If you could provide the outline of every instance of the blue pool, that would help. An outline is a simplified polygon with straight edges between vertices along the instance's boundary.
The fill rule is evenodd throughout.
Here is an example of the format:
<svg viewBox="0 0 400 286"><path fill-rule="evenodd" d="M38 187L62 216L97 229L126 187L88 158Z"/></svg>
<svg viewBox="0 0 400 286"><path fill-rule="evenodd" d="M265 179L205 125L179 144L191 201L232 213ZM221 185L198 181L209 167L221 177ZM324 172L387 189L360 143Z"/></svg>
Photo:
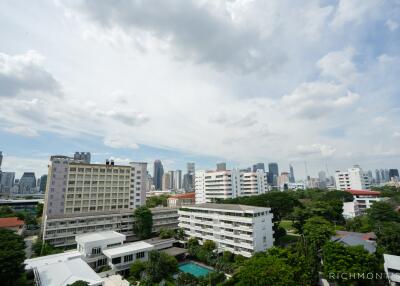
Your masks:
<svg viewBox="0 0 400 286"><path fill-rule="evenodd" d="M213 272L209 269L199 265L192 262L187 262L189 263L186 263L179 265L179 270L186 273L189 273L197 277L204 276L211 272Z"/></svg>

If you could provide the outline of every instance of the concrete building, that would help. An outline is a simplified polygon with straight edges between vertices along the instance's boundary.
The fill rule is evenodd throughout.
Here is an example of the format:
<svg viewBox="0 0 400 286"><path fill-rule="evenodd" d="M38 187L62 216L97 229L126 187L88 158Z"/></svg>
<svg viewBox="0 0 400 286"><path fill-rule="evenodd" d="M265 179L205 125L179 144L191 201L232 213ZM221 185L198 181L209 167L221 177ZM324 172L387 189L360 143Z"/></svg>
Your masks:
<svg viewBox="0 0 400 286"><path fill-rule="evenodd" d="M8 206L9 207L15 212L26 212L31 213L36 215L36 209L38 205L38 204L42 204L44 203L44 199L0 199L0 207L4 206Z"/></svg>
<svg viewBox="0 0 400 286"><path fill-rule="evenodd" d="M3 218L0 218L0 229L8 229L14 231L20 235L22 234L24 230L25 222L17 217L7 217Z"/></svg>
<svg viewBox="0 0 400 286"><path fill-rule="evenodd" d="M164 173L162 179L162 186L161 190L169 190L173 189L171 187L172 184L171 183L171 174L169 171L168 173Z"/></svg>
<svg viewBox="0 0 400 286"><path fill-rule="evenodd" d="M19 181L19 192L25 194L33 192L35 187L36 187L36 180L35 173L31 172L24 172L22 176Z"/></svg>
<svg viewBox="0 0 400 286"><path fill-rule="evenodd" d="M219 171L226 171L226 163L224 162L220 162L222 163L217 163L216 167L217 166L216 170Z"/></svg>
<svg viewBox="0 0 400 286"><path fill-rule="evenodd" d="M363 172L363 170L357 165L352 168L350 168L346 171L336 171L335 173L335 177L336 189L339 190L347 190L351 189L356 190L365 190L370 188L371 184L371 183L367 174Z"/></svg>
<svg viewBox="0 0 400 286"><path fill-rule="evenodd" d="M155 187L156 190L161 190L162 188L162 180L164 173L163 165L162 164L160 160L155 160L153 170L153 183Z"/></svg>
<svg viewBox="0 0 400 286"><path fill-rule="evenodd" d="M289 178L289 182L291 183L295 183L296 180L295 179L294 170L292 165L289 165L289 171L290 169L289 174L290 172Z"/></svg>
<svg viewBox="0 0 400 286"><path fill-rule="evenodd" d="M257 163L253 165L252 171L255 172L258 170L262 170L265 171L265 168L264 163Z"/></svg>
<svg viewBox="0 0 400 286"><path fill-rule="evenodd" d="M191 205L195 204L195 192L191 192L191 193L180 194L169 197L167 201L168 203L168 207L174 208L179 207L181 207L187 205Z"/></svg>
<svg viewBox="0 0 400 286"><path fill-rule="evenodd" d="M256 252L263 251L273 246L274 239L273 236L273 225L272 220L273 216L269 208L264 208L240 205L216 204L205 203L191 206L186 206L179 210L179 227L183 228L187 237L195 237L199 239L200 243L204 243L207 239L215 242L219 251L230 251L236 254L240 254L246 257L249 257Z"/></svg>
<svg viewBox="0 0 400 286"><path fill-rule="evenodd" d="M196 203L213 202L218 199L225 199L243 196L250 196L262 194L268 191L267 178L266 174L262 170L258 170L255 172L244 172L234 169L235 170L219 171L196 171L195 180L195 185Z"/></svg>
<svg viewBox="0 0 400 286"><path fill-rule="evenodd" d="M392 286L396 286L400 285L400 256L391 255L387 254L384 254L384 269L386 274L389 281L389 285Z"/></svg>
<svg viewBox="0 0 400 286"><path fill-rule="evenodd" d="M269 163L268 166L268 184L269 184L273 186L277 186L277 179L279 175L279 171L278 164L276 163Z"/></svg>
<svg viewBox="0 0 400 286"><path fill-rule="evenodd" d="M39 191L42 193L44 193L46 189L47 179L47 175L42 175L39 180Z"/></svg>
<svg viewBox="0 0 400 286"><path fill-rule="evenodd" d="M0 189L1 193L10 194L11 190L14 185L15 177L15 172L1 172L0 187Z"/></svg>
<svg viewBox="0 0 400 286"><path fill-rule="evenodd" d="M75 152L74 157L73 157L75 161L79 161L86 164L90 164L91 162L91 153L89 152Z"/></svg>
<svg viewBox="0 0 400 286"><path fill-rule="evenodd" d="M173 172L173 186L172 186L174 190L180 190L182 187L182 172L181 170L177 170Z"/></svg>

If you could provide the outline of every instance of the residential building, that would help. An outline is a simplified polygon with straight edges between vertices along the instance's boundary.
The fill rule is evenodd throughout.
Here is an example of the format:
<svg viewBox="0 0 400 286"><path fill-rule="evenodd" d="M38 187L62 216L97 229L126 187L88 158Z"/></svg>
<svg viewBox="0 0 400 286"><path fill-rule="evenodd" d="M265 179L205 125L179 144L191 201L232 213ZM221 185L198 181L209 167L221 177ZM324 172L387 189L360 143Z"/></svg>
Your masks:
<svg viewBox="0 0 400 286"><path fill-rule="evenodd" d="M396 286L400 285L400 256L391 255L387 254L384 254L384 269L387 277L389 281L389 285L394 286Z"/></svg>
<svg viewBox="0 0 400 286"><path fill-rule="evenodd" d="M195 204L195 192L191 192L191 193L180 194L169 197L167 201L168 203L168 207L174 208L177 207L181 207L187 205L191 205Z"/></svg>
<svg viewBox="0 0 400 286"><path fill-rule="evenodd" d="M17 233L21 235L23 233L25 222L17 217L8 217L4 218L0 218L0 229L8 229L16 232Z"/></svg>
<svg viewBox="0 0 400 286"><path fill-rule="evenodd" d="M90 164L91 162L91 153L89 152L75 152L74 157L73 157L75 161L79 161L86 164Z"/></svg>
<svg viewBox="0 0 400 286"><path fill-rule="evenodd" d="M290 173L284 172L283 171L279 177L278 175L277 181L277 185L281 190L285 190L288 189L288 185L290 182Z"/></svg>
<svg viewBox="0 0 400 286"><path fill-rule="evenodd" d="M154 164L153 173L153 183L155 187L156 190L161 190L162 188L162 180L164 173L164 171L162 163L160 160L155 160Z"/></svg>
<svg viewBox="0 0 400 286"><path fill-rule="evenodd" d="M362 190L369 189L371 184L369 180L368 175L364 173L362 169L357 165L352 168L350 168L346 171L336 171L335 175L335 179L336 185L337 190L347 190L351 189L356 190Z"/></svg>
<svg viewBox="0 0 400 286"><path fill-rule="evenodd" d="M226 171L226 163L224 162L220 162L222 163L217 163L217 169L215 170L220 171Z"/></svg>
<svg viewBox="0 0 400 286"><path fill-rule="evenodd" d="M346 218L352 218L359 215L365 214L367 209L371 207L374 202L384 200L380 196L380 192L376 191L364 190L345 190L353 195L353 202L345 202L344 207L343 216Z"/></svg>
<svg viewBox="0 0 400 286"><path fill-rule="evenodd" d="M25 194L32 192L33 190L36 186L36 180L35 173L31 172L24 172L20 180L19 181L19 192Z"/></svg>
<svg viewBox="0 0 400 286"><path fill-rule="evenodd" d="M230 251L236 254L240 254L246 257L249 257L256 252L263 251L273 246L274 239L273 232L272 214L270 208L265 208L241 205L203 203L198 205L186 206L178 211L179 215L179 227L183 228L187 237L197 237L202 244L207 240L214 241L219 251Z"/></svg>
<svg viewBox="0 0 400 286"><path fill-rule="evenodd" d="M268 166L268 184L269 184L273 186L277 186L277 179L279 175L279 171L278 164L276 163L269 163Z"/></svg>
<svg viewBox="0 0 400 286"><path fill-rule="evenodd" d="M331 241L337 242L342 244L346 246L363 246L363 248L367 251L372 254L375 253L377 244L376 241L376 236L373 232L365 233L352 232L344 231L336 231L336 232L335 236L331 237Z"/></svg>
<svg viewBox="0 0 400 286"><path fill-rule="evenodd" d="M225 199L243 196L250 196L262 194L268 191L267 178L265 172L258 170L255 172L244 172L234 169L235 170L219 171L196 171L195 178L195 183L196 203L214 202L218 199Z"/></svg>

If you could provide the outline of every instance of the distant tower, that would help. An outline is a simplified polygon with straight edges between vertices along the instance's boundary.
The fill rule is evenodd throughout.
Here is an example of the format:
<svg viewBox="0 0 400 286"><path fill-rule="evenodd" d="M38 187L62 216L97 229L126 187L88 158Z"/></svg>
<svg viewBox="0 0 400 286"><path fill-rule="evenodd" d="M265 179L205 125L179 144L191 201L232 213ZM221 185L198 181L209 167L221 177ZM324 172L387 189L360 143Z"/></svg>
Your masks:
<svg viewBox="0 0 400 286"><path fill-rule="evenodd" d="M194 174L195 172L195 163L193 162L188 162L187 165L187 174Z"/></svg>
<svg viewBox="0 0 400 286"><path fill-rule="evenodd" d="M268 183L271 185L276 186L277 184L277 179L279 175L279 171L278 164L274 162L268 164Z"/></svg>
<svg viewBox="0 0 400 286"><path fill-rule="evenodd" d="M161 190L163 186L162 185L163 178L164 172L163 166L160 160L155 160L154 164L153 173L153 183L155 187L156 190Z"/></svg>
<svg viewBox="0 0 400 286"><path fill-rule="evenodd" d="M90 164L91 160L91 153L89 152L75 152L74 156L74 160L81 161L84 163L89 164Z"/></svg>
<svg viewBox="0 0 400 286"><path fill-rule="evenodd" d="M224 162L220 162L222 163L217 163L217 171L226 171L226 163Z"/></svg>
<svg viewBox="0 0 400 286"><path fill-rule="evenodd" d="M292 165L289 165L290 172L289 181L291 183L295 183L295 179L293 167Z"/></svg>
<svg viewBox="0 0 400 286"><path fill-rule="evenodd" d="M261 170L265 171L265 168L264 163L257 163L253 165L253 170L251 171L256 172L257 170Z"/></svg>
<svg viewBox="0 0 400 286"><path fill-rule="evenodd" d="M0 171L1 169L3 157L2 151L0 151Z"/></svg>

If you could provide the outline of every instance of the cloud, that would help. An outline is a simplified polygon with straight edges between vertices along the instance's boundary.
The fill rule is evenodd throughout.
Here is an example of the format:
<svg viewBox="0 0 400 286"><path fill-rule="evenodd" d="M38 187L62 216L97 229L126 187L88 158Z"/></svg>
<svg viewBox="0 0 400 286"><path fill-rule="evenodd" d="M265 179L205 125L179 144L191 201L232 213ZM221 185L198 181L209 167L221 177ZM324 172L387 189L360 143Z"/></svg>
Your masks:
<svg viewBox="0 0 400 286"><path fill-rule="evenodd" d="M14 127L10 127L4 128L4 131L19 135L21 135L27 137L36 137L39 135L38 132L31 127L23 126L12 126Z"/></svg>
<svg viewBox="0 0 400 286"><path fill-rule="evenodd" d="M11 97L24 92L41 92L50 93L54 95L60 95L60 85L54 77L49 72L44 69L43 65L44 57L36 51L31 50L26 53L12 56L4 53L0 53L0 97Z"/></svg>
<svg viewBox="0 0 400 286"><path fill-rule="evenodd" d="M322 144L314 144L310 145L301 145L297 146L298 153L301 155L306 155L304 156L313 155L319 155L323 157L329 157L333 155L336 151L336 149L331 146Z"/></svg>
<svg viewBox="0 0 400 286"><path fill-rule="evenodd" d="M334 17L331 23L334 28L340 28L345 25L350 23L354 23L360 25L364 21L366 21L374 15L379 9L381 5L381 1L377 0L350 0L352 1L344 0L340 0Z"/></svg>
<svg viewBox="0 0 400 286"><path fill-rule="evenodd" d="M393 32L393 31L397 30L397 29L399 26L399 24L395 21L391 19L388 19L385 23L385 24L388 28L389 30Z"/></svg>
<svg viewBox="0 0 400 286"><path fill-rule="evenodd" d="M103 140L104 145L108 146L112 148L127 148L136 150L140 147L128 137L122 134L111 134L109 135L105 135L104 139Z"/></svg>

